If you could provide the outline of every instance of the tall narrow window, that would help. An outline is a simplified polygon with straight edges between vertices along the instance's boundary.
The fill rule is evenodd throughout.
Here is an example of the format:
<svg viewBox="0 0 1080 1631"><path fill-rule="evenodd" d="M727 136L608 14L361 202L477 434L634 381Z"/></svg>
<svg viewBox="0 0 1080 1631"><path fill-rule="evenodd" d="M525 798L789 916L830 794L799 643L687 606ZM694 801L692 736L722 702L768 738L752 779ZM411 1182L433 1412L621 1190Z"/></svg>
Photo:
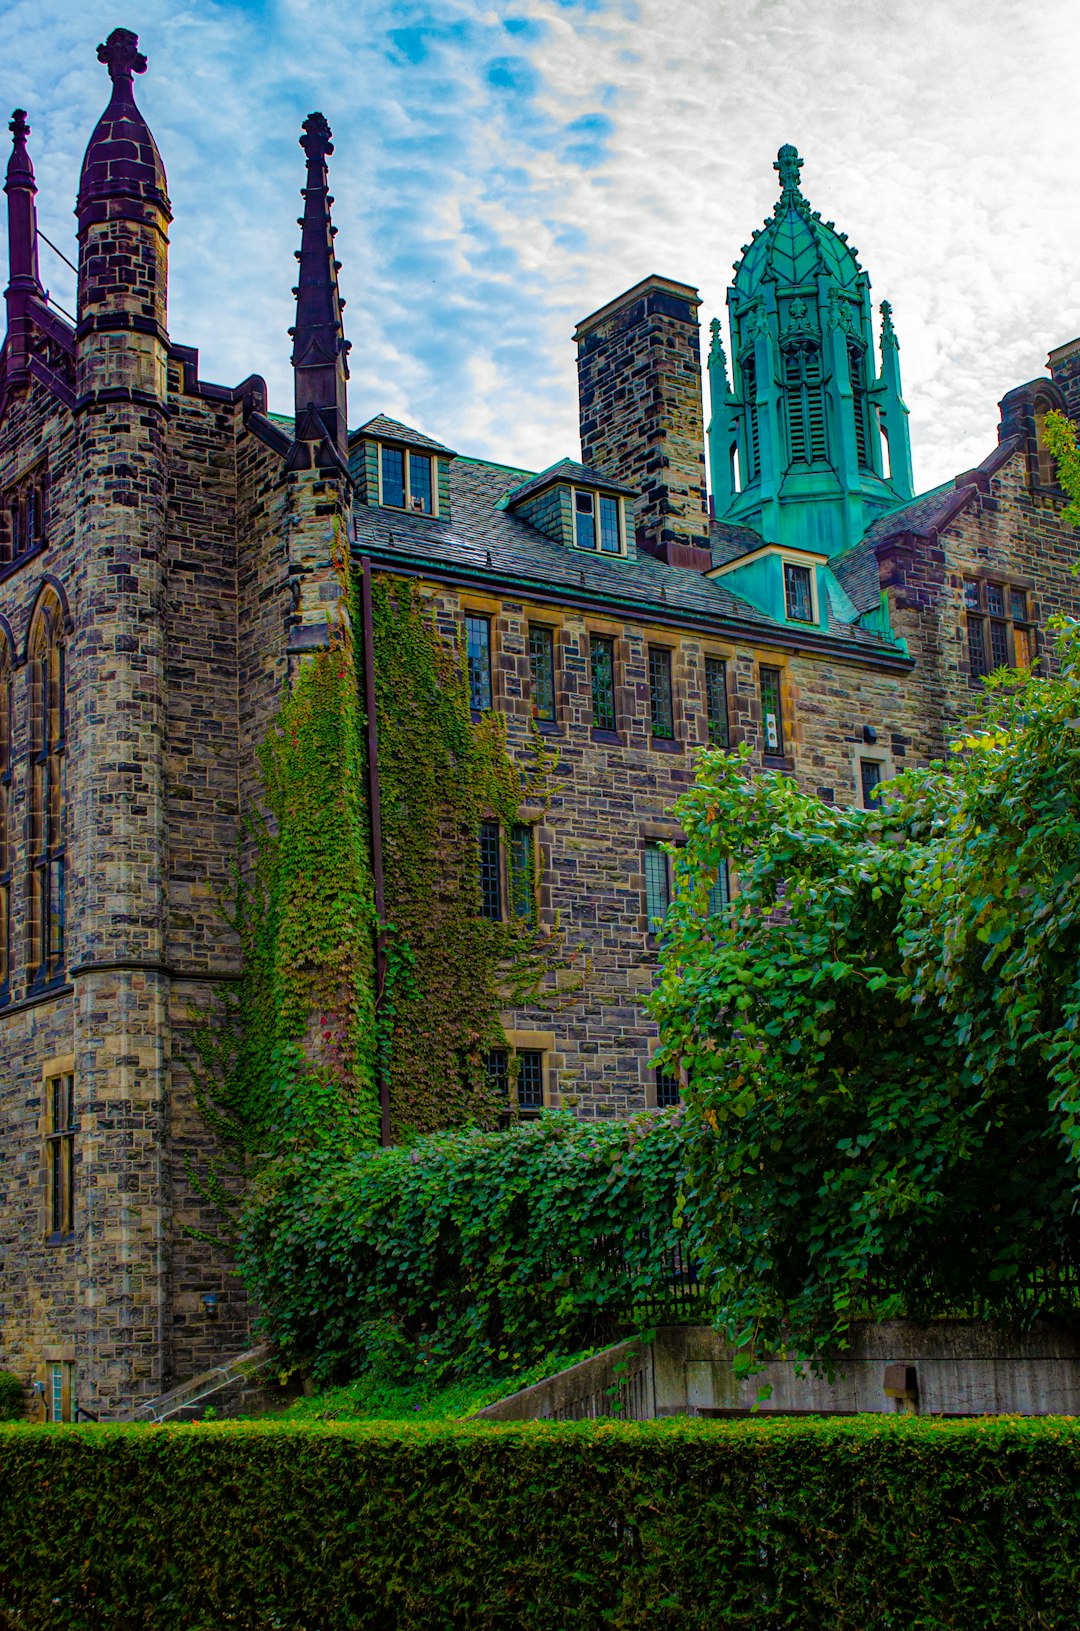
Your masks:
<svg viewBox="0 0 1080 1631"><path fill-rule="evenodd" d="M746 468L743 474L744 485L756 479L760 472L760 446L759 413L757 398L756 364L752 357L747 357L742 364L743 393L745 422L744 444Z"/></svg>
<svg viewBox="0 0 1080 1631"><path fill-rule="evenodd" d="M11 653L6 641L0 647L0 1001L11 993L11 918L13 846L12 841L13 693Z"/></svg>
<svg viewBox="0 0 1080 1631"><path fill-rule="evenodd" d="M500 878L499 839L499 827L498 822L488 820L480 822L479 833L479 847L481 915L491 921L500 921L502 917L502 894Z"/></svg>
<svg viewBox="0 0 1080 1631"><path fill-rule="evenodd" d="M510 896L513 915L531 926L535 926L536 908L536 887L534 853L534 839L532 826L526 823L514 823L510 830Z"/></svg>
<svg viewBox="0 0 1080 1631"><path fill-rule="evenodd" d="M862 804L864 809L877 809L880 805L880 794L879 789L882 778L882 765L880 761L860 758L860 780Z"/></svg>
<svg viewBox="0 0 1080 1631"><path fill-rule="evenodd" d="M65 1073L47 1079L45 1083L46 1102L46 1151L48 1206L48 1239L50 1243L62 1243L70 1239L74 1232L74 1161L76 1125L74 1074Z"/></svg>
<svg viewBox="0 0 1080 1631"><path fill-rule="evenodd" d="M820 349L814 344L794 346L784 354L784 377L789 436L790 458L793 463L809 463L825 459L826 453L822 364Z"/></svg>
<svg viewBox="0 0 1080 1631"><path fill-rule="evenodd" d="M981 676L989 672L986 657L982 618L968 616L967 625L970 673L974 676Z"/></svg>
<svg viewBox="0 0 1080 1631"><path fill-rule="evenodd" d="M592 708L592 722L595 729L612 732L617 729L615 702L614 667L614 641L610 638L598 636L589 636L590 671Z"/></svg>
<svg viewBox="0 0 1080 1631"><path fill-rule="evenodd" d="M813 621L812 584L810 569L806 567L784 562L784 575L786 614L789 619L808 623Z"/></svg>
<svg viewBox="0 0 1080 1631"><path fill-rule="evenodd" d="M532 689L532 707L533 717L541 721L551 722L555 720L554 638L552 628L530 624L528 630L528 648Z"/></svg>
<svg viewBox="0 0 1080 1631"><path fill-rule="evenodd" d="M659 934L670 903L670 875L668 857L658 841L646 841L644 848L646 911L649 934Z"/></svg>
<svg viewBox="0 0 1080 1631"><path fill-rule="evenodd" d="M71 1421L74 1405L72 1401L74 1365L66 1361L49 1361L46 1366L46 1389L45 1398L47 1418L50 1422Z"/></svg>
<svg viewBox="0 0 1080 1631"><path fill-rule="evenodd" d="M63 973L65 918L64 838L65 820L65 751L64 649L61 607L54 596L48 596L38 608L28 644L30 708L28 979L31 986L43 984Z"/></svg>
<svg viewBox="0 0 1080 1631"><path fill-rule="evenodd" d="M622 545L619 510L619 501L613 497L599 496L600 551L609 554L621 554Z"/></svg>
<svg viewBox="0 0 1080 1631"><path fill-rule="evenodd" d="M475 711L484 711L492 708L490 624L488 619L476 616L465 616L466 651L470 698L470 706Z"/></svg>
<svg viewBox="0 0 1080 1631"><path fill-rule="evenodd" d="M649 646L648 659L651 728L653 738L674 739L672 686L671 651L665 648Z"/></svg>
<svg viewBox="0 0 1080 1631"><path fill-rule="evenodd" d="M544 1075L543 1066L544 1056L541 1050L522 1049L517 1052L517 1095L519 1112L523 1118L534 1119L544 1107Z"/></svg>
<svg viewBox="0 0 1080 1631"><path fill-rule="evenodd" d="M723 659L705 656L705 676L706 708L709 744L713 747L730 747L726 663Z"/></svg>
<svg viewBox="0 0 1080 1631"><path fill-rule="evenodd" d="M871 469L869 454L869 412L866 381L865 355L862 347L855 340L848 343L848 364L853 403L855 437L858 463L861 468Z"/></svg>
<svg viewBox="0 0 1080 1631"><path fill-rule="evenodd" d="M589 492L575 491L574 499L575 521L575 541L578 548L592 550L596 549L596 532L594 508L595 504L594 495Z"/></svg>
<svg viewBox="0 0 1080 1631"><path fill-rule="evenodd" d="M485 1073L492 1100L501 1110L508 1104L509 1094L509 1057L507 1049L491 1049L485 1056Z"/></svg>
<svg viewBox="0 0 1080 1631"><path fill-rule="evenodd" d="M715 880L710 887L708 898L708 910L710 918L722 917L726 914L730 901L730 887L728 863L725 858L720 866Z"/></svg>
<svg viewBox="0 0 1080 1631"><path fill-rule="evenodd" d="M781 756L785 753L782 709L780 669L762 666L760 670L760 686L765 754L772 756Z"/></svg>
<svg viewBox="0 0 1080 1631"><path fill-rule="evenodd" d="M409 501L409 509L430 515L433 510L432 481L432 461L430 456L409 452L408 457Z"/></svg>
<svg viewBox="0 0 1080 1631"><path fill-rule="evenodd" d="M383 505L399 508L405 508L405 455L401 449L384 446L381 449L381 501Z"/></svg>

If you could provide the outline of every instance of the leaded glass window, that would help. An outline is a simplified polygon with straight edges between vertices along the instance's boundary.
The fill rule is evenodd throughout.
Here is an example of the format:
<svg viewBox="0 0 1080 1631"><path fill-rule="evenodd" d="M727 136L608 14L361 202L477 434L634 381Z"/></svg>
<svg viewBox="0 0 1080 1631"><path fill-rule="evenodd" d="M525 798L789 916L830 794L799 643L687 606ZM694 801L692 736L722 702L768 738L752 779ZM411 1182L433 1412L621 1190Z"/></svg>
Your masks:
<svg viewBox="0 0 1080 1631"><path fill-rule="evenodd" d="M621 554L622 547L619 517L619 501L613 497L599 496L600 547L601 552L611 554Z"/></svg>
<svg viewBox="0 0 1080 1631"><path fill-rule="evenodd" d="M879 787L882 780L883 768L880 761L868 759L860 759L860 777L862 804L864 809L877 809L880 805Z"/></svg>
<svg viewBox="0 0 1080 1631"><path fill-rule="evenodd" d="M69 1239L74 1231L74 1155L77 1126L75 1106L74 1074L66 1073L49 1079L45 1082L47 1123L46 1142L49 1236L50 1243L59 1243Z"/></svg>
<svg viewBox="0 0 1080 1631"><path fill-rule="evenodd" d="M977 678L1002 667L1029 668L1035 651L1035 631L1030 619L1029 595L1026 589L1005 583L969 578L964 583L969 670L971 677Z"/></svg>
<svg viewBox="0 0 1080 1631"><path fill-rule="evenodd" d="M510 830L510 896L513 916L533 926L536 918L534 843L532 826L526 823L514 823Z"/></svg>
<svg viewBox="0 0 1080 1631"><path fill-rule="evenodd" d="M480 823L479 832L479 849L481 916L491 921L500 921L502 917L502 897L500 873L499 829L498 822L487 820Z"/></svg>
<svg viewBox="0 0 1080 1631"><path fill-rule="evenodd" d="M30 709L28 892L28 980L31 986L51 980L63 971L65 929L65 680L62 612L58 600L50 592L39 605L28 641Z"/></svg>
<svg viewBox="0 0 1080 1631"><path fill-rule="evenodd" d="M674 739L671 652L667 648L649 646L648 659L651 728L653 737L663 739Z"/></svg>
<svg viewBox="0 0 1080 1631"><path fill-rule="evenodd" d="M470 706L475 711L489 710L492 706L490 623L486 618L468 615L465 619L466 651L470 698Z"/></svg>
<svg viewBox="0 0 1080 1631"><path fill-rule="evenodd" d="M730 887L728 863L725 858L721 863L714 881L710 887L708 898L708 912L710 917L719 917L725 914L730 903Z"/></svg>
<svg viewBox="0 0 1080 1631"><path fill-rule="evenodd" d="M760 687L765 753L772 756L783 756L785 751L782 709L780 671L773 667L761 666L760 671Z"/></svg>
<svg viewBox="0 0 1080 1631"><path fill-rule="evenodd" d="M662 1067L657 1067L655 1074L656 1104L659 1109L676 1107L681 1101L679 1081L677 1075L667 1071Z"/></svg>
<svg viewBox="0 0 1080 1631"><path fill-rule="evenodd" d="M706 710L709 742L711 746L728 747L730 743L727 688L727 665L725 660L706 655L705 669Z"/></svg>
<svg viewBox="0 0 1080 1631"><path fill-rule="evenodd" d="M518 1108L521 1116L534 1118L544 1108L544 1075L543 1066L544 1056L541 1050L522 1049L517 1052L517 1092Z"/></svg>
<svg viewBox="0 0 1080 1631"><path fill-rule="evenodd" d="M611 638L600 636L589 636L590 674L592 706L592 722L595 729L613 732L617 729L615 701L614 662L614 642Z"/></svg>
<svg viewBox="0 0 1080 1631"><path fill-rule="evenodd" d="M555 718L554 637L552 628L530 624L528 630L528 648L532 689L532 707L533 717L542 721L553 722Z"/></svg>
<svg viewBox="0 0 1080 1631"><path fill-rule="evenodd" d="M402 449L384 446L381 449L381 502L388 507L404 508L406 495L405 482L405 456Z"/></svg>
<svg viewBox="0 0 1080 1631"><path fill-rule="evenodd" d="M646 911L649 933L659 934L670 903L670 874L668 856L657 841L646 841L644 848Z"/></svg>

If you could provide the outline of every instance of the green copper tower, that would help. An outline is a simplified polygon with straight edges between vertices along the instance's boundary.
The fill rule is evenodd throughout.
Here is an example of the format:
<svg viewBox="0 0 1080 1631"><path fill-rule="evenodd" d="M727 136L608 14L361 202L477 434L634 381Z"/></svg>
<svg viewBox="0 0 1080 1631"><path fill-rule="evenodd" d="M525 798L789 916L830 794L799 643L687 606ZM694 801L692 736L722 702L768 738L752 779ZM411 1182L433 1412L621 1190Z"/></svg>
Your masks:
<svg viewBox="0 0 1080 1631"><path fill-rule="evenodd" d="M732 365L730 381L718 321L713 321L709 367L712 415L708 434L711 481L716 519L753 527L766 542L832 556L857 543L875 517L913 496L907 413L901 394L897 343L888 303L882 304L880 370L875 365L869 281L846 237L811 208L800 187L802 160L793 146L783 146L775 165L782 188L772 216L743 249L728 296Z"/></svg>

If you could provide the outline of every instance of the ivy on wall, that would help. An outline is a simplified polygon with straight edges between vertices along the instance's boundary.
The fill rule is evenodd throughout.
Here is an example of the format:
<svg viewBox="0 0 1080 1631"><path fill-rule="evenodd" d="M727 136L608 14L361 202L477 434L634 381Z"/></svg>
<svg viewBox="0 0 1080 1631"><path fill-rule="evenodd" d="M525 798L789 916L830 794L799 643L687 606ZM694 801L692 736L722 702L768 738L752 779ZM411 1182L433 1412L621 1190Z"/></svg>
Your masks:
<svg viewBox="0 0 1080 1631"><path fill-rule="evenodd" d="M507 751L505 721L492 711L472 720L462 651L441 639L418 587L405 581L375 580L372 594L388 963L384 1011L393 1128L399 1137L472 1122L491 1126L504 1106L491 1099L484 1077L484 1052L504 1041L499 1008L535 995L561 959L558 931L546 935L526 916L496 923L481 917L478 839L481 819L496 819L506 833L518 819L523 799L542 807L550 762L537 737L534 761L523 776ZM515 879L510 872L508 898L534 898L536 878Z"/></svg>
<svg viewBox="0 0 1080 1631"><path fill-rule="evenodd" d="M189 1172L195 1188L225 1219L223 1235L235 1240L246 1182L281 1154L313 1149L342 1158L379 1143L379 1079L389 1081L393 1140L466 1123L492 1127L506 1106L494 1100L483 1068L486 1050L505 1041L499 1009L536 995L564 963L558 926L544 932L532 913L500 923L482 919L478 859L479 823L491 817L509 831L525 800L541 811L550 760L536 739L535 758L522 774L507 752L505 722L492 712L472 719L461 646L443 641L416 585L380 580L373 585L373 629L387 922L382 925L388 972L377 1001L376 938L363 711L359 685L358 610L347 552L340 540L335 555L342 597L329 648L305 660L260 751L263 813L250 818L248 862L236 865L228 915L242 949L242 977L190 1031L188 1058L196 1098L218 1149L207 1166ZM537 879L510 875L509 898L534 898Z"/></svg>

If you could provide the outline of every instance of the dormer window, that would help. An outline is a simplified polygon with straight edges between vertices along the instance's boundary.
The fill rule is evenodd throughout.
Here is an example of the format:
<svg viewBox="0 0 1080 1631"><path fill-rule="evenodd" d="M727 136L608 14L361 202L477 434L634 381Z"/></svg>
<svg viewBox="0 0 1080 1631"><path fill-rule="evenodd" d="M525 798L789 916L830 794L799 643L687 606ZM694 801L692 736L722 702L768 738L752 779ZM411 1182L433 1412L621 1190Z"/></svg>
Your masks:
<svg viewBox="0 0 1080 1631"><path fill-rule="evenodd" d="M380 505L426 515L435 514L432 458L428 455L388 445L382 444L380 448Z"/></svg>
<svg viewBox="0 0 1080 1631"><path fill-rule="evenodd" d="M613 555L624 554L622 504L619 498L574 488L574 539L577 548Z"/></svg>
<svg viewBox="0 0 1080 1631"><path fill-rule="evenodd" d="M809 567L784 562L784 576L786 615L789 620L810 623L814 622L813 609L812 576Z"/></svg>

